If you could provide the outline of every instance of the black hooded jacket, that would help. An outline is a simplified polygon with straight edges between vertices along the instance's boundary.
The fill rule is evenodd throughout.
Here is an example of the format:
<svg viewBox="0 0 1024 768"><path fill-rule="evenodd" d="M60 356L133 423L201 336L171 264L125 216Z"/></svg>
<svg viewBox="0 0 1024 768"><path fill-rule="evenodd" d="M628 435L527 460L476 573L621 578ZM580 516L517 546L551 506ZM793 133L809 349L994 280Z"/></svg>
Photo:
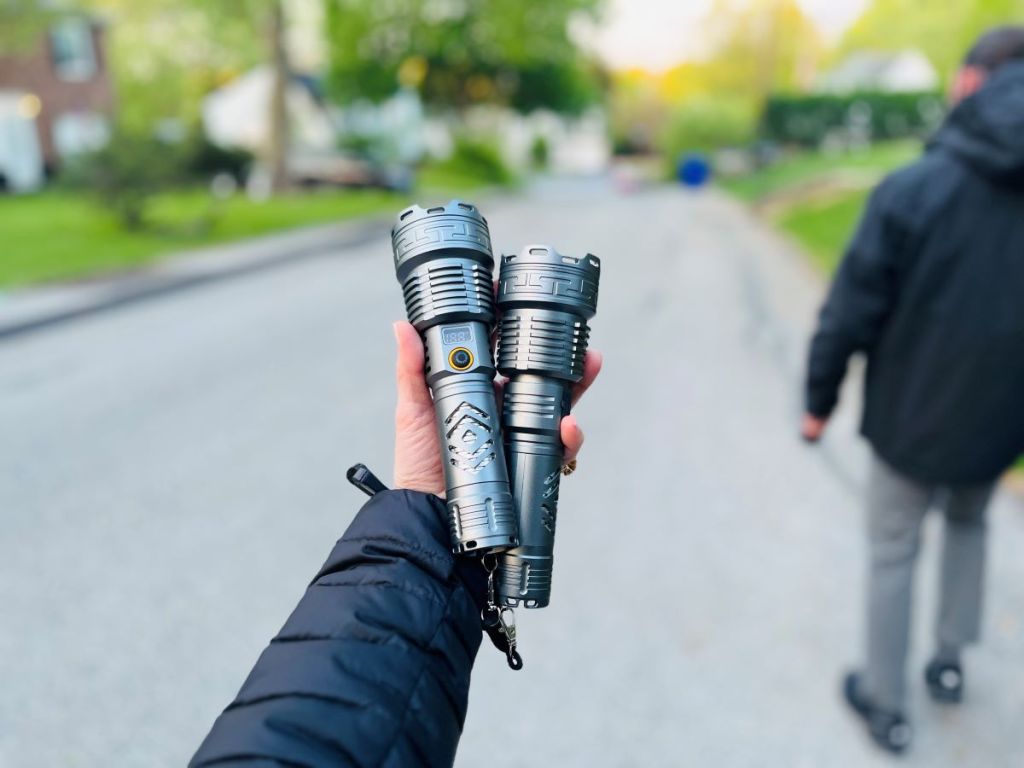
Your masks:
<svg viewBox="0 0 1024 768"><path fill-rule="evenodd" d="M484 599L484 571L478 561L454 558L449 547L445 504L436 497L408 491L383 491L366 504L337 545L284 626L262 654L232 704L222 713L189 765L194 766L260 766L382 768L406 766L452 766L466 712L471 669L481 641L480 607Z"/></svg>
<svg viewBox="0 0 1024 768"><path fill-rule="evenodd" d="M833 411L851 354L865 351L868 361L862 431L882 458L906 475L924 482L955 485L991 481L1024 452L1024 61L997 70L979 92L956 106L919 161L889 177L876 189L832 286L811 345L806 393L808 411L823 418Z"/></svg>

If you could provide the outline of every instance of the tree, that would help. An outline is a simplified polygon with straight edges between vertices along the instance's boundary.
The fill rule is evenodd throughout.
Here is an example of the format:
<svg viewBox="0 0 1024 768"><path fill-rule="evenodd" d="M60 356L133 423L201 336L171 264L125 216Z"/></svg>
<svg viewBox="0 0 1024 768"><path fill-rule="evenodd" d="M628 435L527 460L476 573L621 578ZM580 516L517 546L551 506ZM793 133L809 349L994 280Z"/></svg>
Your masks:
<svg viewBox="0 0 1024 768"><path fill-rule="evenodd" d="M287 185L287 119L285 99L290 70L285 39L287 19L283 0L84 0L90 7L110 17L115 64L122 107L121 118L124 126L137 132L151 132L154 123L164 118L176 118L188 124L198 120L201 98L212 89L259 62L269 63L275 76L268 108L269 137L262 153L276 191Z"/></svg>
<svg viewBox="0 0 1024 768"><path fill-rule="evenodd" d="M34 47L37 43L39 37L58 14L43 0L0 0L0 55Z"/></svg>
<svg viewBox="0 0 1024 768"><path fill-rule="evenodd" d="M943 80L948 82L957 69L965 54L978 36L991 27L1003 24L1019 23L1024 16L1024 0L875 0L847 33L840 45L840 54L866 49L896 52L908 48L917 48L924 52L936 68Z"/></svg>
<svg viewBox="0 0 1024 768"><path fill-rule="evenodd" d="M326 0L327 34L331 50L329 89L334 96L345 102L356 99L384 100L402 86L418 88L427 104L464 108L475 103L503 103L525 112L542 106L569 113L581 111L598 96L600 89L596 68L583 57L568 31L575 17L596 15L601 0L349 0Z"/></svg>
<svg viewBox="0 0 1024 768"><path fill-rule="evenodd" d="M617 74L611 100L612 128L618 146L647 150L657 144L673 155L681 148L710 148L740 143L752 134L758 115L768 96L778 91L801 90L811 83L824 48L818 31L796 0L717 0L700 23L700 35L707 45L703 58L685 62L657 76L639 70Z"/></svg>
<svg viewBox="0 0 1024 768"><path fill-rule="evenodd" d="M751 98L760 105L772 92L804 89L810 85L824 47L817 28L796 0L716 0L705 22L706 38L712 52L705 62L705 82L710 95L725 93L735 97Z"/></svg>

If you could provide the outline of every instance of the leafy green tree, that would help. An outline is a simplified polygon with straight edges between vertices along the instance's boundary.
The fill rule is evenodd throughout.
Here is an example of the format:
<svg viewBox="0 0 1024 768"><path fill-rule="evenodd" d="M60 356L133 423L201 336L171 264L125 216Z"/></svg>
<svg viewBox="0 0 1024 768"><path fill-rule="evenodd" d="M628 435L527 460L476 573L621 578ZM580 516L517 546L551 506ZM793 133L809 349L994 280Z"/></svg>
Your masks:
<svg viewBox="0 0 1024 768"><path fill-rule="evenodd" d="M83 4L111 18L112 47L121 105L121 121L131 132L150 132L157 120L173 117L189 125L198 120L200 100L207 92L258 63L270 63L275 74L268 115L270 138L262 154L270 171L273 188L279 189L286 185L287 118L284 99L290 72L285 40L287 22L283 0L81 0Z"/></svg>
<svg viewBox="0 0 1024 768"><path fill-rule="evenodd" d="M1021 22L1024 17L1024 0L875 0L844 38L840 47L840 54L866 49L896 51L908 48L917 48L923 51L937 69L944 81L948 81L956 71L966 52L979 35L993 26Z"/></svg>
<svg viewBox="0 0 1024 768"><path fill-rule="evenodd" d="M418 88L427 104L463 108L476 103L504 103L524 112L543 106L565 112L579 112L600 95L600 83L593 65L586 61L570 36L569 27L576 16L596 16L602 0L339 0L326 0L327 35L331 52L329 87L333 95L343 101L364 98L381 101L402 86Z"/></svg>
<svg viewBox="0 0 1024 768"><path fill-rule="evenodd" d="M796 0L716 0L705 21L705 35L712 52L703 68L705 87L710 96L726 94L731 97L752 99L758 105L774 91L799 90L809 86L824 46L817 28Z"/></svg>
<svg viewBox="0 0 1024 768"><path fill-rule="evenodd" d="M0 0L0 55L33 47L38 43L38 37L44 32L48 24L55 18L56 14L49 4L42 0Z"/></svg>
<svg viewBox="0 0 1024 768"><path fill-rule="evenodd" d="M696 151L711 151L725 147L745 145L753 138L756 115L749 100L724 97L693 99L682 105L672 114L660 138L660 145L663 153L670 164L674 164L682 153Z"/></svg>
<svg viewBox="0 0 1024 768"><path fill-rule="evenodd" d="M611 101L611 123L616 145L623 149L648 150L657 145L674 162L677 152L689 149L705 149L742 143L752 136L758 114L769 95L781 91L799 91L810 85L824 49L818 30L796 0L716 0L700 23L699 33L708 50L702 59L683 63L659 76L637 70L616 74Z"/></svg>

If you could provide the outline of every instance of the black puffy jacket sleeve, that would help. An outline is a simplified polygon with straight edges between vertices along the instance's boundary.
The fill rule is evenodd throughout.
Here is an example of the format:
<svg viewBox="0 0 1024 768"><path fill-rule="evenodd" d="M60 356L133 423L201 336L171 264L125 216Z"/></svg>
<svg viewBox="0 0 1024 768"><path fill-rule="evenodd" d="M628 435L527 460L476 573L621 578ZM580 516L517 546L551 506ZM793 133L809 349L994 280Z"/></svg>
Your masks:
<svg viewBox="0 0 1024 768"><path fill-rule="evenodd" d="M896 173L884 181L872 194L857 230L847 249L820 315L817 329L810 346L806 386L806 411L821 418L829 417L837 403L839 392L851 356L857 352L870 351L882 332L895 303L898 291L900 263L907 258L912 239L901 212L904 203L906 180Z"/></svg>
<svg viewBox="0 0 1024 768"><path fill-rule="evenodd" d="M396 766L451 766L466 714L471 669L482 638L478 606L483 597L483 571L480 564L455 558L449 550L445 505L436 497L404 490L377 493L360 511L277 636L267 646L233 702L217 719L190 766L250 765L391 767Z"/></svg>

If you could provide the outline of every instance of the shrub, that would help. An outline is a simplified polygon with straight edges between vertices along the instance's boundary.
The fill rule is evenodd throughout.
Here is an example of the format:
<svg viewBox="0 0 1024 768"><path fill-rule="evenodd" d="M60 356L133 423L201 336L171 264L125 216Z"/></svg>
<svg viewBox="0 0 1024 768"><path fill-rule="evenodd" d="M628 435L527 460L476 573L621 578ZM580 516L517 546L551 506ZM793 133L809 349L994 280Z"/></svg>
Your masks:
<svg viewBox="0 0 1024 768"><path fill-rule="evenodd" d="M760 133L763 138L781 143L816 146L837 133L866 141L914 137L929 133L936 127L945 111L942 95L933 92L903 93L863 92L846 95L775 96L767 100L760 123Z"/></svg>
<svg viewBox="0 0 1024 768"><path fill-rule="evenodd" d="M146 209L153 196L178 187L204 185L219 174L230 174L238 184L243 184L253 162L252 153L242 149L220 147L212 143L198 130L191 133L183 142L166 142L154 136L131 131L119 126L114 132L106 146L100 150L79 156L65 163L59 176L59 182L64 188L90 193L105 207L111 210L125 229L136 230L147 226ZM205 227L211 214L206 213L201 222Z"/></svg>
<svg viewBox="0 0 1024 768"><path fill-rule="evenodd" d="M144 136L117 129L104 148L77 158L64 169L63 178L65 185L90 190L103 205L112 210L124 228L134 230L142 228L146 223L146 206L155 194L185 182L188 178L187 157L184 146L164 143L150 136Z"/></svg>
<svg viewBox="0 0 1024 768"><path fill-rule="evenodd" d="M456 138L453 154L437 166L441 169L452 174L472 178L488 184L507 185L514 181L514 175L511 170L505 163L496 144L488 140L460 136Z"/></svg>
<svg viewBox="0 0 1024 768"><path fill-rule="evenodd" d="M232 176L238 184L244 184L254 160L253 153L241 148L228 148L212 143L200 130L190 137L184 148L186 172L196 180L207 181L217 175L226 173Z"/></svg>
<svg viewBox="0 0 1024 768"><path fill-rule="evenodd" d="M686 102L670 115L667 126L662 133L659 144L668 163L672 168L683 154L695 152L706 152L748 144L753 139L756 126L756 112L751 103L743 100L726 99L697 99Z"/></svg>
<svg viewBox="0 0 1024 768"><path fill-rule="evenodd" d="M530 156L533 167L537 169L544 169L548 167L550 156L550 151L547 139L543 136L538 135L534 138L530 148Z"/></svg>

